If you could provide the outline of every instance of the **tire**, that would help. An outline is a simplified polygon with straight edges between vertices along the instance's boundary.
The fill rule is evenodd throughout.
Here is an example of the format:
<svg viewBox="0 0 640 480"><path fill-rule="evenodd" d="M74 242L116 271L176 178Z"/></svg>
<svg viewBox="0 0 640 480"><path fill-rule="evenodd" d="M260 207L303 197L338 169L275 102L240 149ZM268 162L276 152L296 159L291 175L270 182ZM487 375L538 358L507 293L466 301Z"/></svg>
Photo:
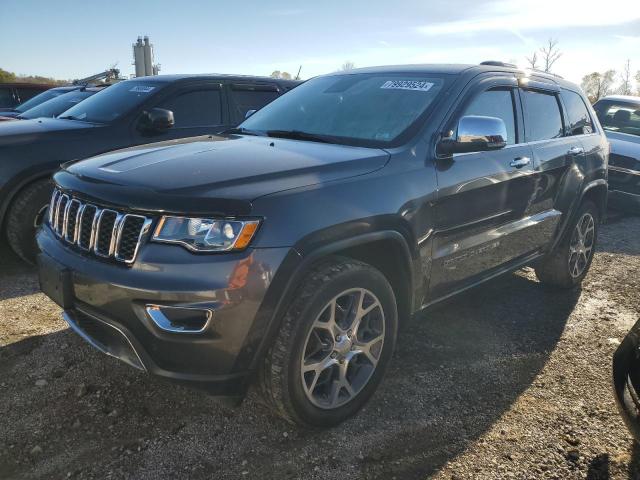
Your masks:
<svg viewBox="0 0 640 480"><path fill-rule="evenodd" d="M259 385L266 402L274 412L290 422L307 427L320 428L336 425L355 414L373 394L382 378L393 353L397 334L397 306L392 288L384 275L370 265L347 258L333 257L310 272L299 288L294 299L288 308L275 341L265 358L259 373ZM359 318L351 308L357 304L369 312ZM310 365L326 365L305 371ZM330 318L332 309L335 313L333 325Z"/></svg>
<svg viewBox="0 0 640 480"><path fill-rule="evenodd" d="M51 180L39 180L29 185L17 194L9 208L6 223L6 237L11 248L19 257L28 263L34 264L38 249L35 237L36 232L45 216L50 200L53 188Z"/></svg>
<svg viewBox="0 0 640 480"><path fill-rule="evenodd" d="M574 218L571 222L563 239L552 252L547 255L535 268L536 274L541 283L550 286L565 289L573 288L581 284L589 269L593 258L596 245L598 229L600 217L598 209L592 201L586 200L582 204ZM578 231L585 233L583 243L579 243L581 236Z"/></svg>

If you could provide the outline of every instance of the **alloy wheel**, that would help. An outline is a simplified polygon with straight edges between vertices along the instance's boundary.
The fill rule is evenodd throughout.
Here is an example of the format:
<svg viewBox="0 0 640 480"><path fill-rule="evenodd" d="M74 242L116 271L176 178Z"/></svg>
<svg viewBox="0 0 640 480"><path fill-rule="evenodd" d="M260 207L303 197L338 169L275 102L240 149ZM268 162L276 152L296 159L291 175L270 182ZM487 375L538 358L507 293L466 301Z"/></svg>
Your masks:
<svg viewBox="0 0 640 480"><path fill-rule="evenodd" d="M339 294L326 304L312 325L305 341L300 371L303 388L308 399L317 407L324 409L335 409L349 402L361 392L373 375L381 355L385 336L385 320L381 302L371 291L364 289L349 289Z"/></svg>
<svg viewBox="0 0 640 480"><path fill-rule="evenodd" d="M568 263L570 275L574 278L579 277L585 270L592 254L595 240L595 221L593 216L588 212L583 214L577 223L573 233L569 247L569 256Z"/></svg>

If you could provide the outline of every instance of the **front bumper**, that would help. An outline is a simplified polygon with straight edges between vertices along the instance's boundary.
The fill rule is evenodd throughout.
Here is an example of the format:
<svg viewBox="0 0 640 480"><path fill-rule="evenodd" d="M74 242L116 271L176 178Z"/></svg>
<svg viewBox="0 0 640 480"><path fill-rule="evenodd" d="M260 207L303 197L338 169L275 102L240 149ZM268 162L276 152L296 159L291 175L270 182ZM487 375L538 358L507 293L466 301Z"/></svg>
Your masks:
<svg viewBox="0 0 640 480"><path fill-rule="evenodd" d="M629 430L636 440L640 442L640 321L638 321L624 339L614 354L613 359L613 382L617 405L622 416Z"/></svg>
<svg viewBox="0 0 640 480"><path fill-rule="evenodd" d="M241 396L245 392L256 353L262 350L262 340L275 311L268 298L275 298L284 281L279 281L297 263L299 256L290 248L251 249L238 253L195 255L178 246L147 243L140 251L135 263L129 267L87 256L72 249L59 240L47 225L38 234L38 244L41 250L38 262L43 290L63 307L65 319L76 332L96 348L135 367L161 377L203 388L216 395ZM148 310L149 305L194 308L211 312L211 319L202 331L192 332L167 331L154 321Z"/></svg>

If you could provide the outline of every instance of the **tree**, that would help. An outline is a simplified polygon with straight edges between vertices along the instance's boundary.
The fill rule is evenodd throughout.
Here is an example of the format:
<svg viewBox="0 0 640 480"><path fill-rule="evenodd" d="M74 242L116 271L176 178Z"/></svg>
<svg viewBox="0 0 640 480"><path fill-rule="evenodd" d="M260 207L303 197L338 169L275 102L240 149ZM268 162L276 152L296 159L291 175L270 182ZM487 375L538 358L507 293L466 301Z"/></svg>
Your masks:
<svg viewBox="0 0 640 480"><path fill-rule="evenodd" d="M0 68L0 83L16 82L16 76L14 73L6 71Z"/></svg>
<svg viewBox="0 0 640 480"><path fill-rule="evenodd" d="M635 79L636 79L638 90L637 88L637 93L640 97L640 72L639 70L636 74Z"/></svg>
<svg viewBox="0 0 640 480"><path fill-rule="evenodd" d="M347 61L341 66L341 70L343 71L347 71L352 70L355 68L355 63L351 61Z"/></svg>
<svg viewBox="0 0 640 480"><path fill-rule="evenodd" d="M558 40L550 38L549 39L546 46L539 49L542 56L543 68L545 72L551 72L552 67L556 62L562 55L562 53L558 47Z"/></svg>
<svg viewBox="0 0 640 480"><path fill-rule="evenodd" d="M632 85L631 81L632 81L631 75L630 60L628 59L620 76L621 80L621 84L618 89L618 93L622 95L632 95Z"/></svg>
<svg viewBox="0 0 640 480"><path fill-rule="evenodd" d="M289 80L292 79L292 75L286 71L282 72L278 70L272 72L271 76L272 78L283 79Z"/></svg>
<svg viewBox="0 0 640 480"><path fill-rule="evenodd" d="M583 77L581 84L582 88L592 103L611 93L612 85L613 85L616 73L615 70L609 70L603 73L594 72Z"/></svg>
<svg viewBox="0 0 640 480"><path fill-rule="evenodd" d="M538 55L537 51L534 51L531 57L526 57L526 59L529 64L530 69L535 70L539 67L537 66L538 60Z"/></svg>

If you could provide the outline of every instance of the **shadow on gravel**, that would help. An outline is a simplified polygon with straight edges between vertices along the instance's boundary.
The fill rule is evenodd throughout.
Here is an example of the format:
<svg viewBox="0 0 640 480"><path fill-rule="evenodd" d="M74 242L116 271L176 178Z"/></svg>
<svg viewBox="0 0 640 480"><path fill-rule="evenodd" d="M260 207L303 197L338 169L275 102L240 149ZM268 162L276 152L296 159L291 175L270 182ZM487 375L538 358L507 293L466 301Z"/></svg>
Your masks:
<svg viewBox="0 0 640 480"><path fill-rule="evenodd" d="M614 254L635 255L640 255L640 242L638 238L640 235L640 216L627 214L617 211L609 210L605 228L600 228L598 244L596 250L600 252L604 252Z"/></svg>
<svg viewBox="0 0 640 480"><path fill-rule="evenodd" d="M394 435L380 440L368 457L380 468L370 471L377 477L412 479L428 477L464 450L486 431L506 412L521 393L529 387L550 356L580 295L580 291L554 292L519 274L513 274L491 282L427 313L401 336L394 364L385 382L388 407L380 415L406 423L406 427ZM401 465L394 467L394 462L399 460Z"/></svg>
<svg viewBox="0 0 640 480"><path fill-rule="evenodd" d="M253 392L239 408L230 410L198 392L157 381L92 350L68 330L23 340L0 348L0 377L7 379L12 388L0 390L0 404L8 406L9 414L0 419L0 478L29 476L45 478L61 477L71 472L78 477L102 476L113 469L128 478L170 478L187 474L191 478L239 478L250 468L249 478L320 478L346 478L425 479L477 441L508 410L521 393L529 388L545 388L533 382L552 352L581 293L548 291L522 273L500 278L428 312L403 330L390 370L372 400L360 414L336 428L320 432L297 429L272 416L258 403ZM48 379L46 387L35 387L38 378ZM42 446L44 453L30 454L35 445Z"/></svg>
<svg viewBox="0 0 640 480"><path fill-rule="evenodd" d="M11 250L4 240L2 240L0 234L0 301L7 299L28 295L39 292L40 290L37 279L35 275L36 271L35 267L28 265L19 259Z"/></svg>

